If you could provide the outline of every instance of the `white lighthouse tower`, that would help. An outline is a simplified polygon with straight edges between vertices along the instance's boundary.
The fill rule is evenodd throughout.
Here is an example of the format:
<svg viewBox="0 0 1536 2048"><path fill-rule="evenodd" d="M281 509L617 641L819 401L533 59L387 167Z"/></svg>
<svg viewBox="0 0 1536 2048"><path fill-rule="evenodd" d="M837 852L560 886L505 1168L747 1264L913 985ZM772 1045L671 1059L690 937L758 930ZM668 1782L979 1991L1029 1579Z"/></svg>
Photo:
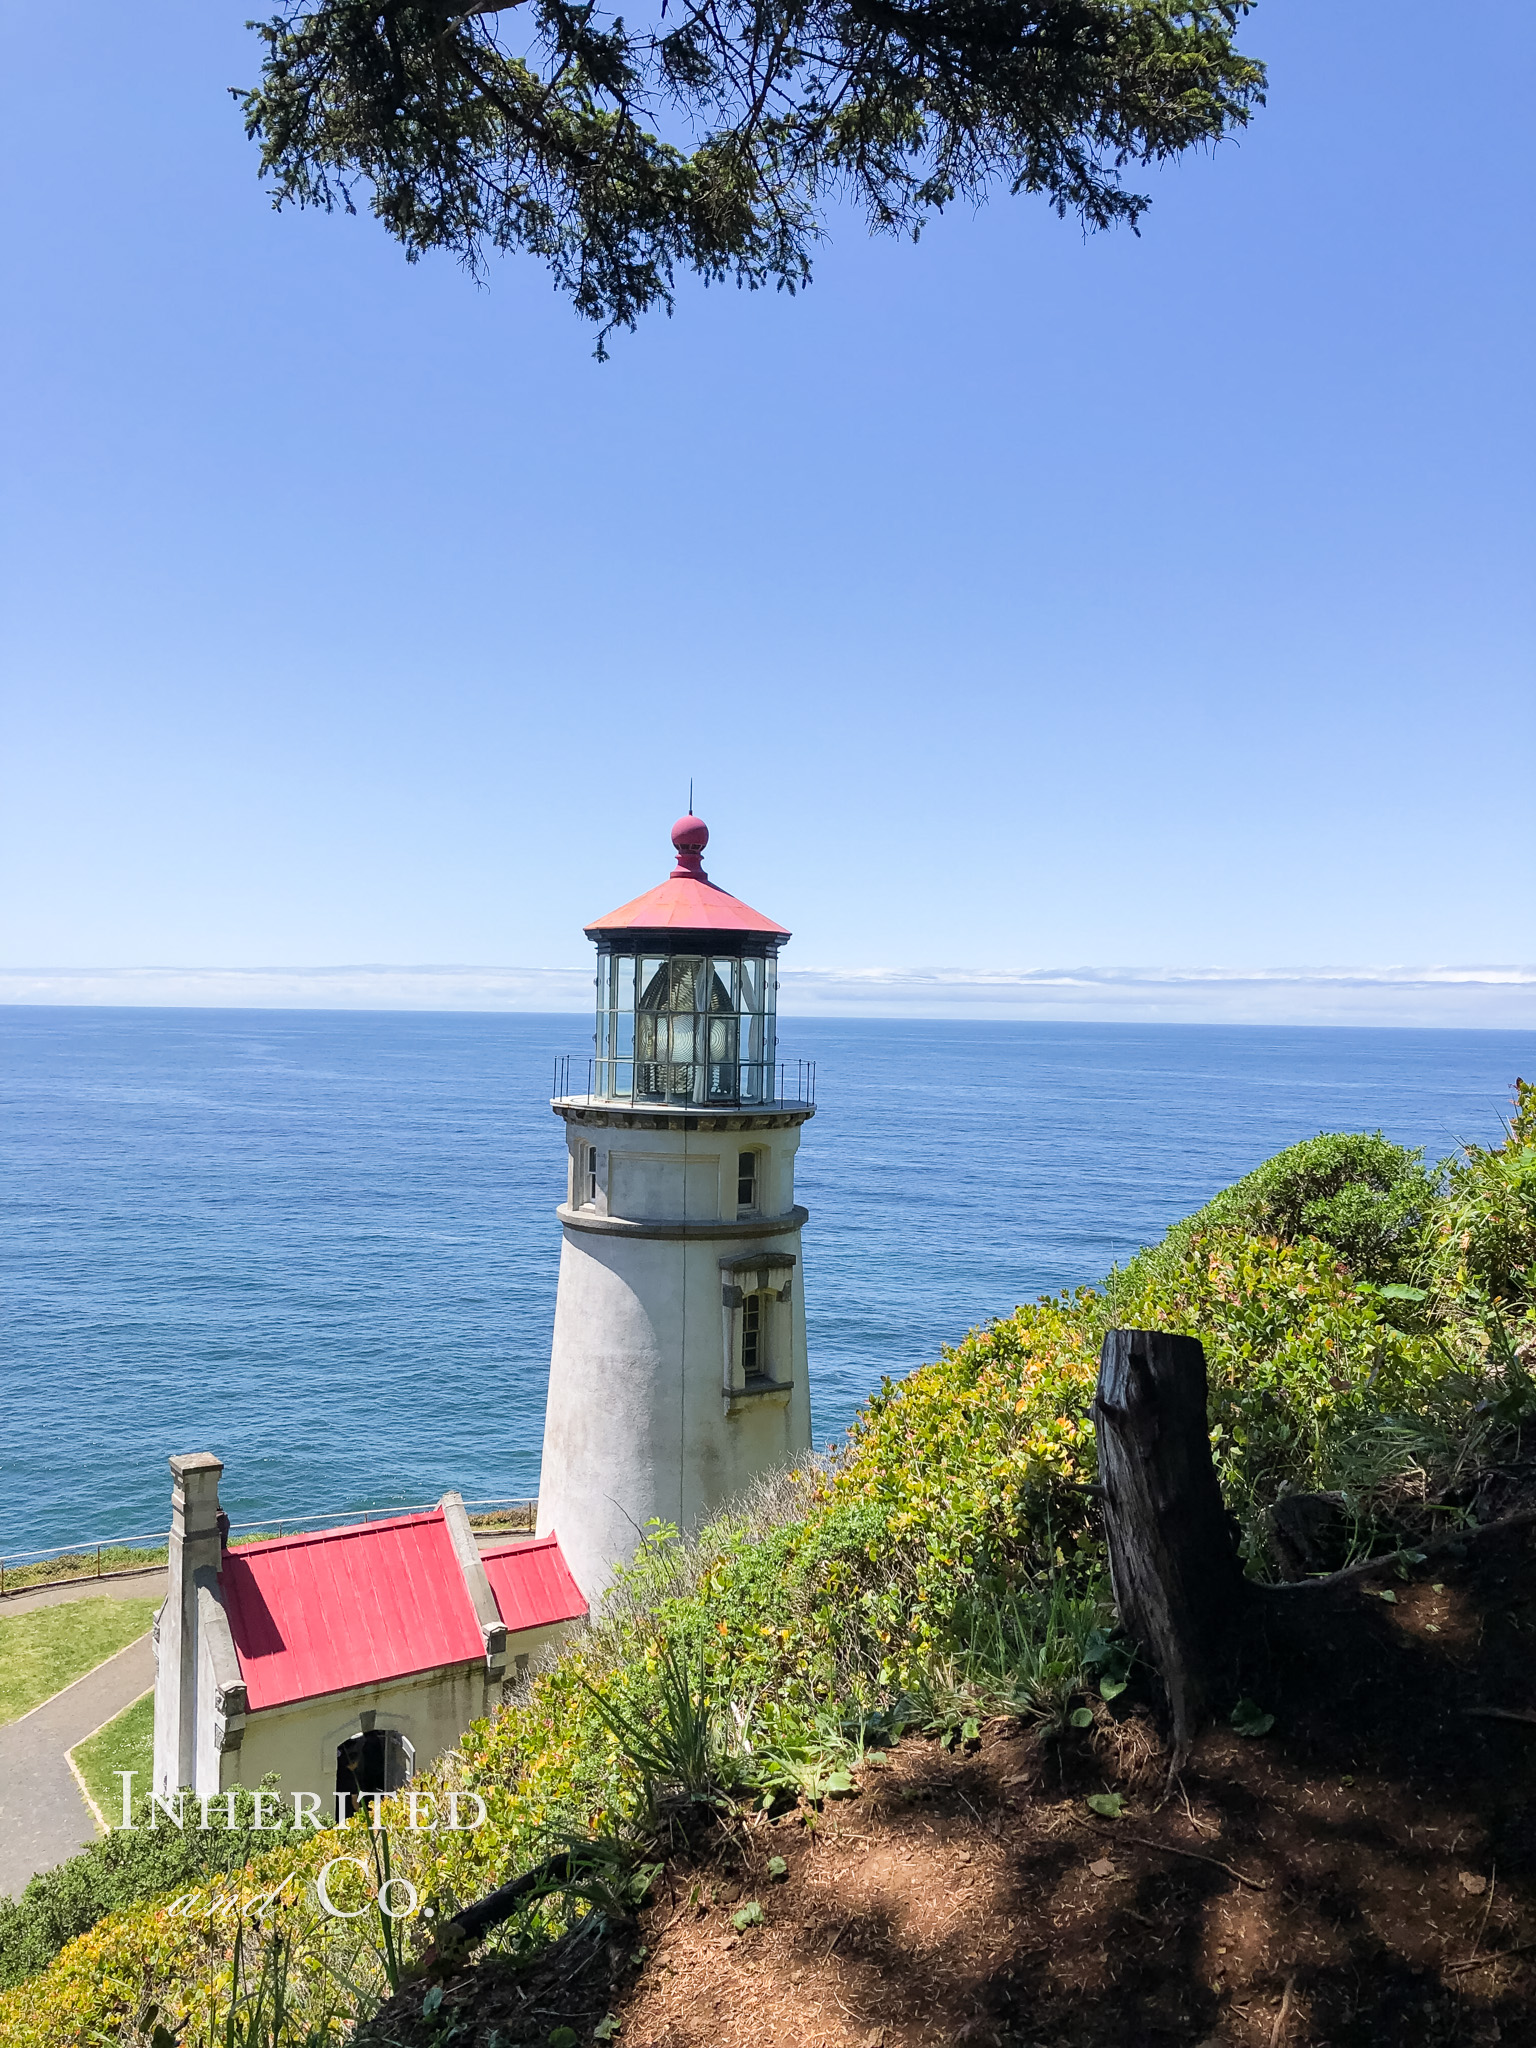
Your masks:
<svg viewBox="0 0 1536 2048"><path fill-rule="evenodd" d="M800 1234L808 1213L794 1201L794 1163L802 1126L814 1113L814 1071L803 1065L788 1074L776 1061L776 957L789 932L710 882L701 864L708 828L691 814L672 828L677 861L667 881L586 928L598 947L595 1057L580 1077L564 1062L551 1108L566 1123L569 1168L540 1485L539 1534L555 1533L581 1590L594 1605L653 1518L685 1528L742 1490L755 1474L793 1460L811 1444Z"/></svg>

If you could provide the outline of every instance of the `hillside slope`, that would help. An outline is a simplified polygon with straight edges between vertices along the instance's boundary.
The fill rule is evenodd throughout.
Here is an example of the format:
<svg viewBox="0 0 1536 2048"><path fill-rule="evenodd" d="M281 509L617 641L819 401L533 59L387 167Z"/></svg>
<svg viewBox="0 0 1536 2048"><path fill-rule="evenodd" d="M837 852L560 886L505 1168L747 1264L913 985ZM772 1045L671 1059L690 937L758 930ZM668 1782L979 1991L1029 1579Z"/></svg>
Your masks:
<svg viewBox="0 0 1536 2048"><path fill-rule="evenodd" d="M572 1935L533 1972L492 1962L413 1987L359 2035L358 2048L511 2048L617 2024L627 2048L916 2048L948 2042L1064 2048L1215 2042L1257 2048L1309 2042L1366 2047L1536 2043L1536 1528L1529 1525L1407 1571L1387 1567L1349 1589L1307 1661L1259 1654L1247 1675L1276 1719L1263 1737L1210 1730L1181 1781L1169 1789L1147 1703L1097 1705L1091 1728L1047 1735L1012 1718L986 1722L976 1740L946 1749L930 1738L869 1755L856 1774L859 1795L811 1812L694 1822L691 1841L668 1857L636 1926ZM1092 1812L1086 1796L1120 1793L1118 1819ZM762 1923L736 1928L744 1901L761 1905Z"/></svg>

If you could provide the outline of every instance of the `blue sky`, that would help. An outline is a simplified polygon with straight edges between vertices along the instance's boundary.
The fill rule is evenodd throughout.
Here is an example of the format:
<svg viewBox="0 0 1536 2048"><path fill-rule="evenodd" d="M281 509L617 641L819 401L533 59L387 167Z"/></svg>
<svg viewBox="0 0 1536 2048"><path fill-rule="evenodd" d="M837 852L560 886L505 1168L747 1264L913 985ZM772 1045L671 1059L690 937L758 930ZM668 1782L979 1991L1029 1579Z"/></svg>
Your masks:
<svg viewBox="0 0 1536 2048"><path fill-rule="evenodd" d="M839 219L801 298L689 288L606 363L534 264L503 262L482 291L446 260L410 267L370 220L272 214L225 87L254 77L257 53L234 0L166 0L149 15L99 3L6 9L5 686L2 963L17 968L313 968L347 961L578 968L583 922L659 879L690 775L713 833L710 873L793 928L802 968L1024 972L1078 963L1233 967L1533 961L1532 242L1526 138L1498 89L1536 63L1536 16L1523 0L1284 0L1260 6L1246 40L1271 66L1270 104L1241 142L1157 176L1143 233L1090 239L1027 200L945 217L913 248Z"/></svg>

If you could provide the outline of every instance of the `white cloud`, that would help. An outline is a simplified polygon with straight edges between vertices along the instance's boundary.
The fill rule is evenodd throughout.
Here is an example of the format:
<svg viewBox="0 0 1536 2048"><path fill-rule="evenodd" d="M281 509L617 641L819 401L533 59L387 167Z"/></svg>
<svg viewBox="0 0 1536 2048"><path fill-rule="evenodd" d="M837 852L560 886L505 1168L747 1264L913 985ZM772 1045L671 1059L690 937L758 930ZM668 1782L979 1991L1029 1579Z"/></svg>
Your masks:
<svg viewBox="0 0 1536 2048"><path fill-rule="evenodd" d="M1519 1029L1536 1027L1536 966L1390 966L1280 969L1181 968L903 971L785 970L785 1012L1076 1021L1398 1025Z"/></svg>
<svg viewBox="0 0 1536 2048"><path fill-rule="evenodd" d="M991 970L814 969L784 965L780 1009L788 1017L861 1016L1085 1021L1396 1025L1536 1029L1536 966L1408 966L1271 969L1186 968ZM0 970L0 1004L457 1011L585 1012L593 999L590 969L360 965L328 968Z"/></svg>

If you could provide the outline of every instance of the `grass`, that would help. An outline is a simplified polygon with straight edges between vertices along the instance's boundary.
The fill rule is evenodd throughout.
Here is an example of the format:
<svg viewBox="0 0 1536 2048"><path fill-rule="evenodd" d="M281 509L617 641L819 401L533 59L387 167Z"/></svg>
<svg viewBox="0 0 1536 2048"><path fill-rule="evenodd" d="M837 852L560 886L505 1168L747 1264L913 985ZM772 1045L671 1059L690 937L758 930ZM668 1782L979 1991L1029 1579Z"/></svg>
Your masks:
<svg viewBox="0 0 1536 2048"><path fill-rule="evenodd" d="M153 1757L154 1697L152 1688L69 1752L94 1801L111 1825L114 1815L121 1816L121 1780L116 1774L125 1771L137 1772L136 1785L142 1789L151 1783Z"/></svg>
<svg viewBox="0 0 1536 2048"><path fill-rule="evenodd" d="M44 1585L165 1566L168 1552L164 1544L157 1547L104 1546L99 1553L93 1548L19 1566L4 1564L1 1592L7 1595ZM537 1501L531 1501L469 1517L473 1528L483 1535L533 1534L536 1521ZM232 1548L299 1532L294 1526L276 1526L270 1531L247 1531L234 1538Z"/></svg>
<svg viewBox="0 0 1536 2048"><path fill-rule="evenodd" d="M121 1600L105 1597L65 1602L0 1619L0 1725L29 1711L147 1632L158 1603L151 1600Z"/></svg>
<svg viewBox="0 0 1536 2048"><path fill-rule="evenodd" d="M125 1546L104 1546L99 1553L94 1549L58 1556L24 1566L5 1565L3 1590L6 1595L47 1584L163 1566L167 1563L167 1547L162 1545L157 1548L137 1548Z"/></svg>

